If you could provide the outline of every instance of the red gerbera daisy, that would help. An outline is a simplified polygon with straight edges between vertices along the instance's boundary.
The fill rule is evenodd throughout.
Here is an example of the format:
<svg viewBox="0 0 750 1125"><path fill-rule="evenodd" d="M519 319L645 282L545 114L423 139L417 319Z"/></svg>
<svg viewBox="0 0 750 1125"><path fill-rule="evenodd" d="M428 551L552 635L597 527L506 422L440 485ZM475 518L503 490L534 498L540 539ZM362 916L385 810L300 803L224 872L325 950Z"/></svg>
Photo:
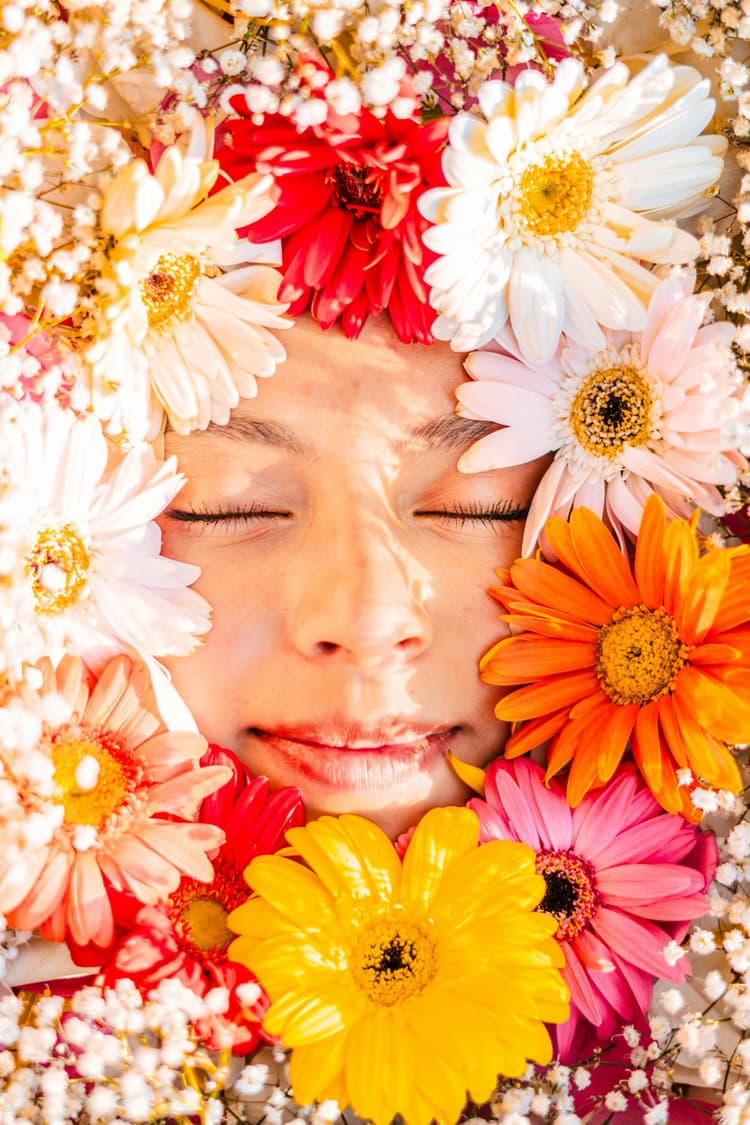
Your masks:
<svg viewBox="0 0 750 1125"><path fill-rule="evenodd" d="M274 174L279 200L272 212L240 232L254 243L283 239L283 280L278 300L290 303L290 315L297 315L309 306L315 319L326 329L340 319L346 336L357 338L368 316L387 309L399 338L404 342L432 343L430 325L435 316L430 309L423 271L436 256L425 248L420 237L427 224L417 210L417 200L428 186L444 185L440 151L448 133L449 117L442 117L423 125L412 119L399 119L389 111L381 121L369 111L343 116L330 111L326 122L298 132L292 121L279 115L266 115L261 127L253 124L241 98L232 103L241 116L226 123L217 142L217 156L224 170L236 180L254 171Z"/></svg>
<svg viewBox="0 0 750 1125"><path fill-rule="evenodd" d="M254 1050L262 1036L260 1024L268 1004L253 975L245 966L229 961L226 950L235 936L226 923L228 914L250 896L242 873L254 856L273 853L284 845L286 830L304 824L304 811L298 789L283 788L270 793L266 778L253 778L232 753L212 746L201 764L229 766L233 778L202 804L198 821L223 827L227 840L213 860L214 878L209 884L186 878L165 901L139 910L128 933L118 945L103 972L105 983L110 984L120 977L129 977L145 995L165 977L177 977L202 997L217 986L228 990L228 1010L197 1022L195 1029L213 1051L231 1046L235 1053L244 1054Z"/></svg>

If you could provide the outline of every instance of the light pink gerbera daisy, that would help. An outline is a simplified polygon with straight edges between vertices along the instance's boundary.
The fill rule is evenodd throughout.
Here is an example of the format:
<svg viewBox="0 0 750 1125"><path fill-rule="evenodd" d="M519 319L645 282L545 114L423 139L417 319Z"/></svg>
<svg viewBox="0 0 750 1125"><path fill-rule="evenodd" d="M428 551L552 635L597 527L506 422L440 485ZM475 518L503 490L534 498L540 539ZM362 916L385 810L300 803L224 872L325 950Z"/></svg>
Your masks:
<svg viewBox="0 0 750 1125"><path fill-rule="evenodd" d="M54 768L55 798L62 808L59 827L33 852L31 882L20 886L9 869L0 876L0 909L12 927L28 930L40 928L43 936L60 942L70 936L75 943L108 946L115 937L111 893L128 891L144 904L161 900L176 889L183 875L207 882L214 876L207 853L223 844L224 832L213 824L187 822L176 818L196 815L200 801L228 780L232 773L224 766L199 767L207 743L198 733L166 731L156 712L147 669L121 656L110 662L95 685L88 684L82 661L66 657L55 673L46 667L44 693L58 693L66 705L67 719L56 726L45 725L43 739ZM33 806L32 795L19 793L19 800Z"/></svg>
<svg viewBox="0 0 750 1125"><path fill-rule="evenodd" d="M525 842L536 851L536 870L547 882L547 892L539 908L560 920L556 937L565 955L563 974L571 992L571 1017L555 1029L560 1057L565 1060L582 1019L595 1027L600 1040L609 1037L620 1022L638 1021L649 1007L654 978L682 981L688 972L685 958L671 966L662 954L667 943L684 938L690 921L707 911L706 889L715 871L718 855L715 839L678 816L664 812L631 767L623 768L604 789L588 793L575 809L570 808L557 781L545 785L543 768L525 758L512 761L496 760L486 771L484 800L475 798L467 802L480 818L482 842L499 839Z"/></svg>
<svg viewBox="0 0 750 1125"><path fill-rule="evenodd" d="M473 352L465 364L474 381L457 388L458 412L467 417L494 421L505 428L478 440L459 460L459 469L469 473L521 464L548 453L556 455L535 493L525 528L522 553L532 554L545 522L552 514L566 518L573 507L587 506L619 533L637 534L644 503L653 490L663 498L670 516L688 517L693 503L718 516L725 509L718 485L732 485L747 465L736 440L750 422L750 407L731 354L732 325L724 324L702 326L710 295L693 294L694 274L661 282L651 299L642 333L604 331L606 347L593 350L565 340L551 360L540 366L525 365L509 330L497 337L503 350Z"/></svg>

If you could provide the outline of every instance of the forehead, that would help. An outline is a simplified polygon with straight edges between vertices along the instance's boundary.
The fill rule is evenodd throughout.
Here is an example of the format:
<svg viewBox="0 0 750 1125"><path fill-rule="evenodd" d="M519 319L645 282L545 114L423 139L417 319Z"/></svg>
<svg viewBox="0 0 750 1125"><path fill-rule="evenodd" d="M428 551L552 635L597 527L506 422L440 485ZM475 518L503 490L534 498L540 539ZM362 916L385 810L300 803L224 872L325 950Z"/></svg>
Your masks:
<svg viewBox="0 0 750 1125"><path fill-rule="evenodd" d="M336 329L325 332L306 316L282 337L288 357L270 380L260 380L257 399L241 402L237 412L278 421L309 431L323 422L365 425L392 437L408 431L421 421L454 411L455 389L465 378L461 357L442 342L430 346L400 343L384 317L369 321L358 340L348 340Z"/></svg>

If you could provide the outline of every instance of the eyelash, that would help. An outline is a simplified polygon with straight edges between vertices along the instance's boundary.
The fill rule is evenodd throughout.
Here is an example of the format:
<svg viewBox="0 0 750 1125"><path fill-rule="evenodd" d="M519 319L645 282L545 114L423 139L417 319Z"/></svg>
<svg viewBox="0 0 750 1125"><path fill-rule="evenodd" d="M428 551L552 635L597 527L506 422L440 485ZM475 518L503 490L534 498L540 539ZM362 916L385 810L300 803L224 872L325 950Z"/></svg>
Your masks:
<svg viewBox="0 0 750 1125"><path fill-rule="evenodd" d="M485 505L476 502L444 508L418 511L413 514L417 517L443 518L462 526L467 522L478 522L489 526L497 522L515 522L525 519L528 513L528 507L523 508L508 500L504 500ZM233 508L220 505L215 509L167 509L166 516L179 522L202 524L206 526L257 521L270 518L285 520L291 518L291 513L275 511L253 503L245 508Z"/></svg>

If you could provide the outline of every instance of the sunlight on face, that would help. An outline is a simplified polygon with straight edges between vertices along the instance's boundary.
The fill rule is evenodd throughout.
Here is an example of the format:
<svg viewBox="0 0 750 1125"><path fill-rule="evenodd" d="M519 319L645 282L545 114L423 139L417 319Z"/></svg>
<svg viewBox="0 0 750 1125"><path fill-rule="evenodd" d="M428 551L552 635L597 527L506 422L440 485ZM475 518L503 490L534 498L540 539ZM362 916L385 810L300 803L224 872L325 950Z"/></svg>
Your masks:
<svg viewBox="0 0 750 1125"><path fill-rule="evenodd" d="M311 813L352 811L370 816L392 833L401 832L430 806L463 802L467 793L446 762L446 752L481 766L498 753L506 733L492 712L500 692L478 680L477 659L506 630L487 592L496 567L507 566L520 552L523 516L543 467L539 462L509 470L463 476L455 466L466 445L493 427L454 416L454 389L464 378L460 357L443 345L401 345L385 323L369 322L360 340L350 341L303 318L285 338L289 358L254 400L243 400L228 425L185 437L167 434L167 453L176 453L188 482L162 520L165 554L200 566L203 574L196 587L214 607L212 630L194 656L169 661L176 685L188 701L206 737L237 752L253 772L265 774L274 785L299 785Z"/></svg>

